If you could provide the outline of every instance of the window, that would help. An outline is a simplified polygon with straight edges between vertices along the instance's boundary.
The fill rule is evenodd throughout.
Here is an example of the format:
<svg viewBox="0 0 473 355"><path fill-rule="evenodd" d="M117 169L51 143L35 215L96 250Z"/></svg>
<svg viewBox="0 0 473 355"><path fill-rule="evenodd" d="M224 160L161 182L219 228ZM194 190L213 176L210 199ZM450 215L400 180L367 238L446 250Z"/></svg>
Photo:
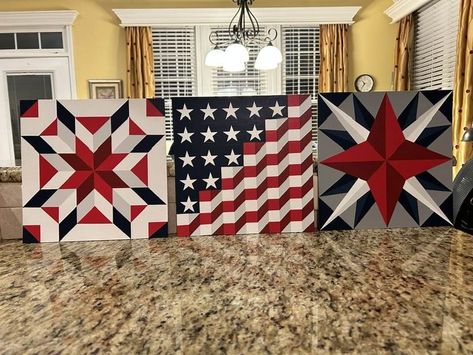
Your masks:
<svg viewBox="0 0 473 355"><path fill-rule="evenodd" d="M172 122L171 97L184 96L192 96L197 94L196 87L196 79L195 30L194 26L183 26L179 27L155 27L152 32L153 42L155 85L156 96L165 98L166 114L166 140L168 152L173 139Z"/></svg>
<svg viewBox="0 0 473 355"><path fill-rule="evenodd" d="M153 43L156 96L166 98L167 117L166 132L168 150L173 138L172 129L171 97L178 96L259 95L280 94L311 94L313 105L313 124L314 146L316 148L316 116L317 110L316 101L318 90L318 79L320 55L319 50L319 27L315 25L284 26L266 26L276 28L280 34L274 44L280 48L283 54L283 62L276 70L268 71L261 71L254 69L254 63L259 49L256 45L249 48L250 60L245 71L238 73L229 73L217 68L209 68L204 65L205 54L212 48L208 38L211 31L219 31L218 42L226 42L228 38L227 26L202 26L159 26L153 27ZM261 38L265 37L267 29L263 24Z"/></svg>
<svg viewBox="0 0 473 355"><path fill-rule="evenodd" d="M317 144L317 105L318 81L320 57L319 42L319 26L282 26L282 40L284 57L282 78L283 84L283 91L287 94L297 94L301 93L310 94L312 98L313 149L316 150Z"/></svg>
<svg viewBox="0 0 473 355"><path fill-rule="evenodd" d="M56 49L64 49L63 40L63 32L52 31L50 32L4 32L0 33L0 50L33 50Z"/></svg>
<svg viewBox="0 0 473 355"><path fill-rule="evenodd" d="M415 13L414 34L414 51L412 73L412 88L416 90L435 89L453 89L455 61L456 39L458 28L459 0L437 0L427 4Z"/></svg>

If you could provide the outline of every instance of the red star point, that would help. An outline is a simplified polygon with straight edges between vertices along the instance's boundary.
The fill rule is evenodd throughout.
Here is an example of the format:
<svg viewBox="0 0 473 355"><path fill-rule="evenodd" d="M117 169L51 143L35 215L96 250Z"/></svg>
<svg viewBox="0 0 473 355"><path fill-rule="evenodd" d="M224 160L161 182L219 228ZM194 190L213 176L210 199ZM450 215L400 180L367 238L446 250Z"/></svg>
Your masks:
<svg viewBox="0 0 473 355"><path fill-rule="evenodd" d="M390 221L406 180L421 173L433 168L450 160L450 158L430 150L416 143L406 140L388 97L385 95L377 114L367 140L321 162L323 164L363 180L367 182L386 225L388 225Z"/></svg>

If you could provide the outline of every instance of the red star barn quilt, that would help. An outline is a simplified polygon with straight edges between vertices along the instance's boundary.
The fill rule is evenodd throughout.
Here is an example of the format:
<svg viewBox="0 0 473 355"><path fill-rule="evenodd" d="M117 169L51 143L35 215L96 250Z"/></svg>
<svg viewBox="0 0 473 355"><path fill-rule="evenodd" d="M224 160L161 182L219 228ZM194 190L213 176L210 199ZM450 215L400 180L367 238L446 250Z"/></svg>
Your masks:
<svg viewBox="0 0 473 355"><path fill-rule="evenodd" d="M311 101L308 95L280 96L173 98L173 116L175 149L176 183L177 231L178 236L224 234L299 232L314 230L313 175L311 119Z"/></svg>
<svg viewBox="0 0 473 355"><path fill-rule="evenodd" d="M422 92L337 93L319 95L319 205L319 225L321 230L451 225L452 208L451 129L452 96L450 91L427 91Z"/></svg>
<svg viewBox="0 0 473 355"><path fill-rule="evenodd" d="M147 238L167 235L167 194L164 103L162 99L140 100L42 100L21 102L22 161L23 171L23 242L44 242Z"/></svg>

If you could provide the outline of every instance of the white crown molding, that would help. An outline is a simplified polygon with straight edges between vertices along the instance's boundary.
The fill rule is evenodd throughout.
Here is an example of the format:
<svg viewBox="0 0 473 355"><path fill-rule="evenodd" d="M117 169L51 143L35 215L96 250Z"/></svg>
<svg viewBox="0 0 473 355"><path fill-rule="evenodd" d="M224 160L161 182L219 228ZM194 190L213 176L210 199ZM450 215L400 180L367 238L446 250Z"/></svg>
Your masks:
<svg viewBox="0 0 473 355"><path fill-rule="evenodd" d="M404 17L412 13L420 8L432 0L394 0L394 2L388 9L383 12L392 19L391 23L395 23L399 21Z"/></svg>
<svg viewBox="0 0 473 355"><path fill-rule="evenodd" d="M72 10L60 10L58 11L30 11L12 12L8 11L4 12L0 12L0 28L44 26L69 26L73 24L79 12Z"/></svg>
<svg viewBox="0 0 473 355"><path fill-rule="evenodd" d="M228 23L236 13L237 8L195 8L173 9L113 9L114 13L117 15L121 22L121 27L136 26L177 25L210 25L215 24ZM350 24L354 23L354 18L361 7L357 6L348 6L344 7L298 7L250 8L260 23L265 24Z"/></svg>

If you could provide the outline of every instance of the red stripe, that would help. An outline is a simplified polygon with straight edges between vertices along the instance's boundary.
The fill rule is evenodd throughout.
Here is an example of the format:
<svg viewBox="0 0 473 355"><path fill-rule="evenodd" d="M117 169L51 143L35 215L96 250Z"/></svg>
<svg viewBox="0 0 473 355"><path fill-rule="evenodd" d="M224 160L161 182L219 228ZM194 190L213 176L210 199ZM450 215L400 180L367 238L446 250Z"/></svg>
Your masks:
<svg viewBox="0 0 473 355"><path fill-rule="evenodd" d="M288 118L288 125L289 129L294 129L292 130L301 129L308 121L312 120L312 111L310 106L309 109L299 117L294 117Z"/></svg>
<svg viewBox="0 0 473 355"><path fill-rule="evenodd" d="M310 95L304 94L298 94L296 95L288 95L288 106L291 107L295 107L299 106L305 102L306 100L310 98Z"/></svg>
<svg viewBox="0 0 473 355"><path fill-rule="evenodd" d="M266 130L265 136L266 140L266 142L277 142L288 130L288 119L285 119L281 125L276 129L278 130Z"/></svg>
<svg viewBox="0 0 473 355"><path fill-rule="evenodd" d="M244 143L243 144L243 154L246 155L254 155L258 153L260 149L264 146L264 142L246 142Z"/></svg>

